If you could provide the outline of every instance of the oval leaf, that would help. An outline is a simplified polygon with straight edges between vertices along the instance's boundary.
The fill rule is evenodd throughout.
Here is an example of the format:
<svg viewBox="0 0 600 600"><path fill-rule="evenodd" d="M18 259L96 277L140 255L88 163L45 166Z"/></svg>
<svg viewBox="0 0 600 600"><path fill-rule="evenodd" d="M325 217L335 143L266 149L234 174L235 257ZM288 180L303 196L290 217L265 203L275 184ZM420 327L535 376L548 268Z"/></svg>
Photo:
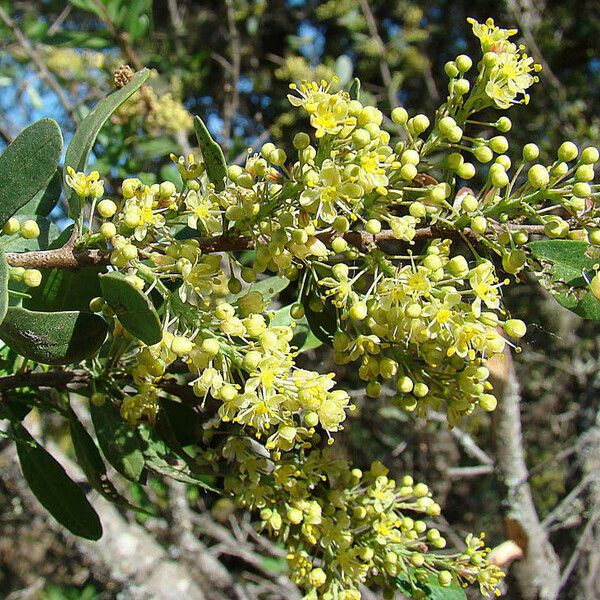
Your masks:
<svg viewBox="0 0 600 600"><path fill-rule="evenodd" d="M222 191L225 186L224 181L227 175L227 168L226 163L222 149L213 139L204 123L199 116L194 116L194 129L202 154L205 163L207 175L210 182L213 183L217 191Z"/></svg>
<svg viewBox="0 0 600 600"><path fill-rule="evenodd" d="M0 338L19 354L40 363L59 365L74 363L93 356L103 343L107 333L107 326L105 321L97 315L73 311L51 312L37 312L18 307L9 307L4 320L0 326Z"/></svg>
<svg viewBox="0 0 600 600"><path fill-rule="evenodd" d="M100 448L108 461L118 472L131 481L136 483L143 480L144 468L144 458L142 441L135 430L131 429L122 419L113 406L108 402L101 406L90 405L90 413Z"/></svg>
<svg viewBox="0 0 600 600"><path fill-rule="evenodd" d="M533 256L542 264L542 271L538 272L537 276L543 286L549 290L560 304L583 318L600 321L600 303L589 290L587 282L583 275L585 272L591 279L594 271L593 267L598 261L586 255L587 250L591 247L587 243L573 240L541 240L528 243Z"/></svg>
<svg viewBox="0 0 600 600"><path fill-rule="evenodd" d="M162 329L160 320L154 306L147 296L134 285L126 279L125 275L117 272L100 275L100 284L103 298L114 311L123 327L131 334L148 345L158 344L162 338Z"/></svg>
<svg viewBox="0 0 600 600"><path fill-rule="evenodd" d="M17 214L30 215L48 216L59 200L62 188L62 172L59 167L50 179L46 186L39 191L33 198L17 211Z"/></svg>
<svg viewBox="0 0 600 600"><path fill-rule="evenodd" d="M12 426L15 437L18 455L23 474L33 493L50 514L62 525L74 534L92 540L98 540L102 535L102 528L100 520L96 512L90 504L80 487L71 480L61 465L41 446L34 440L26 429L19 422L13 422Z"/></svg>
<svg viewBox="0 0 600 600"><path fill-rule="evenodd" d="M36 122L25 129L17 136L0 157L0 228L16 212L33 198L40 190L44 189L56 170L59 162L63 144L62 134L58 125L53 119L46 118Z"/></svg>
<svg viewBox="0 0 600 600"><path fill-rule="evenodd" d="M149 69L143 69L136 73L132 80L125 86L114 91L98 103L79 125L66 151L64 172L66 176L68 165L78 172L85 172L89 156L101 128L114 111L138 90L148 77ZM75 220L81 212L81 202L77 195L65 183L65 191L69 205L69 215Z"/></svg>
<svg viewBox="0 0 600 600"><path fill-rule="evenodd" d="M123 507L138 511L144 510L134 506L124 497L119 493L108 477L105 465L99 450L91 436L79 420L74 412L71 408L69 411L69 424L71 437L77 460L91 486L109 501Z"/></svg>
<svg viewBox="0 0 600 600"><path fill-rule="evenodd" d="M8 309L8 305L9 301L8 296L9 268L5 258L4 252L0 249L0 324L2 323Z"/></svg>

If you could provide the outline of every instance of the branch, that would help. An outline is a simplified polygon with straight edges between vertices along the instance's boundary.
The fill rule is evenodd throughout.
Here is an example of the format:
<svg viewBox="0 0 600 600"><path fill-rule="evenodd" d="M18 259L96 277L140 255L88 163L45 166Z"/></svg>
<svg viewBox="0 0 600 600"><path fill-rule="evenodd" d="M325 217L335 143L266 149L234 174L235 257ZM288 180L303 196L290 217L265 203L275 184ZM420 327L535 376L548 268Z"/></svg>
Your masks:
<svg viewBox="0 0 600 600"><path fill-rule="evenodd" d="M37 268L49 269L56 268L74 270L87 266L109 264L110 252L94 249L80 249L67 245L61 248L53 250L36 251L21 253L9 253L5 254L8 264L14 267ZM242 236L234 238L227 235L199 238L199 247L204 254L246 250L255 248L255 243L252 238ZM392 230L383 230L379 233L374 235L363 231L350 231L342 235L347 242L360 250L367 251L376 246L389 242L405 243L395 237ZM468 228L457 230L433 227L427 227L416 230L414 240L420 240L438 237L452 239L460 239L464 236L478 242L481 237ZM522 231L532 234L541 234L545 231L543 226L533 225L525 225L509 228L513 231ZM332 232L326 232L316 236L322 241L328 243L339 234Z"/></svg>
<svg viewBox="0 0 600 600"><path fill-rule="evenodd" d="M25 372L8 376L0 377L0 392L17 388L26 387L49 387L62 388L74 383L87 383L90 379L90 374L82 370L75 370L71 371Z"/></svg>
<svg viewBox="0 0 600 600"><path fill-rule="evenodd" d="M40 75L54 92L62 105L71 119L77 124L78 120L77 115L74 108L64 93L61 87L46 66L40 55L35 48L8 14L0 6L0 19L12 32L18 44L20 45L36 67Z"/></svg>
<svg viewBox="0 0 600 600"><path fill-rule="evenodd" d="M524 557L515 567L520 596L527 600L554 600L558 594L560 583L560 563L546 531L541 523L535 507L530 486L527 482L528 476L521 426L520 405L521 400L520 389L511 357L507 355L507 374L503 387L501 382L497 387L502 388L497 408L494 414L496 421L495 433L496 459L498 477L505 486L505 521L508 537L517 543L523 551Z"/></svg>

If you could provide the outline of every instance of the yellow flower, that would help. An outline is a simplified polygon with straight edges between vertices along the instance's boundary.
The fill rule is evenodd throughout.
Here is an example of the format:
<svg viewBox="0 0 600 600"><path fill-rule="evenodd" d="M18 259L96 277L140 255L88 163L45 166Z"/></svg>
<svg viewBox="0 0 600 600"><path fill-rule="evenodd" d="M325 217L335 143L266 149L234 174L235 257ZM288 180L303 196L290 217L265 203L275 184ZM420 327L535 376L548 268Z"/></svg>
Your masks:
<svg viewBox="0 0 600 600"><path fill-rule="evenodd" d="M82 172L76 172L71 166L67 166L67 171L66 182L75 192L80 198L85 198L89 196L96 198L100 198L104 193L104 184L103 180L100 180L98 171L93 171L87 176Z"/></svg>

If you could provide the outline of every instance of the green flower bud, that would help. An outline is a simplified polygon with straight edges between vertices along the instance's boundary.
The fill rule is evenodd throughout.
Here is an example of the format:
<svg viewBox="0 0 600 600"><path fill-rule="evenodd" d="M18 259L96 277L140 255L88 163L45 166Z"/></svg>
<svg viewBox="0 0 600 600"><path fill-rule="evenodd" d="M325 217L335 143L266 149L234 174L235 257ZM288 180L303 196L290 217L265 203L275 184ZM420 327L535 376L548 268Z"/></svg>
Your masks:
<svg viewBox="0 0 600 600"><path fill-rule="evenodd" d="M194 345L192 341L184 337L180 336L177 336L172 339L171 344L171 350L175 355L180 357L189 355L193 349Z"/></svg>
<svg viewBox="0 0 600 600"><path fill-rule="evenodd" d="M528 180L531 186L535 189L541 189L545 187L549 184L549 174L547 170L544 166L540 164L536 164L531 167L528 172Z"/></svg>
<svg viewBox="0 0 600 600"><path fill-rule="evenodd" d="M410 164L416 166L420 163L420 156L418 152L412 149L408 149L403 152L400 157L401 164Z"/></svg>
<svg viewBox="0 0 600 600"><path fill-rule="evenodd" d="M115 236L117 232L116 227L113 223L108 222L102 224L99 230L100 234L106 239L111 239Z"/></svg>
<svg viewBox="0 0 600 600"><path fill-rule="evenodd" d="M403 126L407 124L408 118L408 114L406 110L402 107L396 107L391 111L391 116L392 120L395 124Z"/></svg>
<svg viewBox="0 0 600 600"><path fill-rule="evenodd" d="M358 301L353 304L349 311L349 315L351 319L358 321L362 321L367 317L368 311L367 305L363 301Z"/></svg>
<svg viewBox="0 0 600 600"><path fill-rule="evenodd" d="M487 226L487 220L482 216L476 216L471 221L471 229L475 232L481 235L486 232Z"/></svg>
<svg viewBox="0 0 600 600"><path fill-rule="evenodd" d="M465 73L471 69L473 63L472 59L468 56L463 54L464 55L459 55L456 59L456 66L461 73Z"/></svg>
<svg viewBox="0 0 600 600"><path fill-rule="evenodd" d="M99 215L104 218L108 218L112 217L116 213L117 209L116 203L108 199L104 199L98 203L97 208Z"/></svg>
<svg viewBox="0 0 600 600"><path fill-rule="evenodd" d="M496 188L503 188L507 186L510 181L506 172L503 168L501 169L490 170L490 178L492 185Z"/></svg>
<svg viewBox="0 0 600 600"><path fill-rule="evenodd" d="M462 96L468 93L470 89L470 82L466 79L462 78L455 81L454 87L454 91L457 95Z"/></svg>
<svg viewBox="0 0 600 600"><path fill-rule="evenodd" d="M345 252L348 248L348 244L346 240L342 237L335 237L331 243L332 250L337 254Z"/></svg>
<svg viewBox="0 0 600 600"><path fill-rule="evenodd" d="M449 587L452 583L453 580L452 575L449 571L446 570L442 571L438 574L438 582L440 586L445 587Z"/></svg>
<svg viewBox="0 0 600 600"><path fill-rule="evenodd" d="M36 221L32 220L27 220L21 225L20 234L22 238L29 239L34 239L38 238L40 234L40 230L38 225Z"/></svg>
<svg viewBox="0 0 600 600"><path fill-rule="evenodd" d="M526 262L526 255L524 251L519 249L515 249L517 250L512 250L503 255L502 259L502 263L503 267L506 272L511 274L515 274L522 270Z"/></svg>
<svg viewBox="0 0 600 600"><path fill-rule="evenodd" d="M477 160L482 163L486 163L492 160L493 156L493 152L489 147L485 146L480 146L475 148L473 152L474 155Z"/></svg>
<svg viewBox="0 0 600 600"><path fill-rule="evenodd" d="M532 143L527 143L523 148L523 161L529 162L535 160L539 157L540 152L539 148L536 144Z"/></svg>
<svg viewBox="0 0 600 600"><path fill-rule="evenodd" d="M276 150L276 146L272 143L271 142L267 142L262 146L261 150L261 154L265 159L269 160L269 157L272 152Z"/></svg>
<svg viewBox="0 0 600 600"><path fill-rule="evenodd" d="M415 397L419 398L423 398L427 396L429 392L429 388L426 383L421 382L419 382L414 385L413 393Z"/></svg>
<svg viewBox="0 0 600 600"><path fill-rule="evenodd" d="M294 147L298 150L302 150L309 146L310 142L310 136L304 132L300 132L295 135L293 139L293 143Z"/></svg>
<svg viewBox="0 0 600 600"><path fill-rule="evenodd" d="M373 398L377 398L381 393L381 384L377 381L370 381L366 387L366 396Z"/></svg>
<svg viewBox="0 0 600 600"><path fill-rule="evenodd" d="M37 287L41 284L42 280L42 275L40 271L36 269L26 269L23 275L23 279L22 279L26 286L33 288Z"/></svg>
<svg viewBox="0 0 600 600"><path fill-rule="evenodd" d="M593 165L589 164L583 164L576 169L575 176L576 181L584 182L588 182L594 180L594 172Z"/></svg>
<svg viewBox="0 0 600 600"><path fill-rule="evenodd" d="M557 216L549 217L544 227L545 234L549 237L553 239L557 239L566 237L569 232L569 227L568 223L561 218Z"/></svg>
<svg viewBox="0 0 600 600"><path fill-rule="evenodd" d="M589 232L589 242L595 245L600 245L600 229L596 229Z"/></svg>
<svg viewBox="0 0 600 600"><path fill-rule="evenodd" d="M474 165L472 163L464 162L456 171L457 175L462 178L466 180L473 178L476 172Z"/></svg>
<svg viewBox="0 0 600 600"><path fill-rule="evenodd" d="M455 61L448 61L444 66L444 70L448 77L453 78L457 77L458 76L460 72Z"/></svg>
<svg viewBox="0 0 600 600"><path fill-rule="evenodd" d="M522 320L518 319L508 319L504 325L504 330L508 336L514 338L519 339L523 337L526 333L526 325Z"/></svg>
<svg viewBox="0 0 600 600"><path fill-rule="evenodd" d="M496 127L500 132L505 133L509 132L512 127L512 123L511 121L508 117L504 116L500 117L496 123Z"/></svg>
<svg viewBox="0 0 600 600"><path fill-rule="evenodd" d="M19 231L21 227L20 223L18 219L14 217L10 217L4 225L2 230L5 235L11 235L15 234Z"/></svg>
<svg viewBox="0 0 600 600"><path fill-rule="evenodd" d="M455 170L459 168L464 162L464 158L461 154L457 152L453 152L446 157L446 166L450 169Z"/></svg>
<svg viewBox="0 0 600 600"><path fill-rule="evenodd" d="M413 391L414 384L411 378L407 376L403 376L398 379L396 388L401 392L407 394Z"/></svg>
<svg viewBox="0 0 600 600"><path fill-rule="evenodd" d="M572 161L576 159L579 153L578 147L574 143L567 141L560 145L557 153L559 160L563 161L568 162Z"/></svg>
<svg viewBox="0 0 600 600"><path fill-rule="evenodd" d="M587 147L582 151L581 156L581 162L584 164L593 164L599 161L600 157L600 154L597 148L593 147Z"/></svg>
<svg viewBox="0 0 600 600"><path fill-rule="evenodd" d="M371 137L369 132L365 129L360 128L355 130L352 134L352 143L358 148L362 148L368 145L371 141Z"/></svg>
<svg viewBox="0 0 600 600"><path fill-rule="evenodd" d="M423 114L419 114L409 120L408 123L409 128L414 134L419 135L425 131L430 125L429 118Z"/></svg>
<svg viewBox="0 0 600 600"><path fill-rule="evenodd" d="M412 181L417 174L417 169L414 165L410 164L406 164L401 167L400 172L401 177L406 181Z"/></svg>
<svg viewBox="0 0 600 600"><path fill-rule="evenodd" d="M365 225L365 230L369 233L373 235L379 234L382 228L381 222L377 219L369 219Z"/></svg>
<svg viewBox="0 0 600 600"><path fill-rule="evenodd" d="M446 268L450 274L456 277L462 278L466 276L469 272L469 268L468 263L464 256L459 255L452 258L447 264Z"/></svg>
<svg viewBox="0 0 600 600"><path fill-rule="evenodd" d="M490 139L488 143L490 148L497 154L502 154L507 151L509 146L508 141L504 136L495 136Z"/></svg>
<svg viewBox="0 0 600 600"><path fill-rule="evenodd" d="M461 208L466 212L474 212L479 207L479 203L477 199L474 195L470 194L466 194L461 201Z"/></svg>
<svg viewBox="0 0 600 600"><path fill-rule="evenodd" d="M590 290L596 299L600 300L600 277L597 273L592 279L590 283Z"/></svg>
<svg viewBox="0 0 600 600"><path fill-rule="evenodd" d="M426 214L426 209L425 205L420 202L416 201L409 205L409 211L410 215L416 218L423 218Z"/></svg>
<svg viewBox="0 0 600 600"><path fill-rule="evenodd" d="M584 182L579 182L572 186L572 193L575 197L580 198L586 198L590 196L592 192L592 188L588 183Z"/></svg>
<svg viewBox="0 0 600 600"><path fill-rule="evenodd" d="M487 412L491 412L494 411L497 405L497 399L491 394L484 394L479 397L478 403L481 408Z"/></svg>

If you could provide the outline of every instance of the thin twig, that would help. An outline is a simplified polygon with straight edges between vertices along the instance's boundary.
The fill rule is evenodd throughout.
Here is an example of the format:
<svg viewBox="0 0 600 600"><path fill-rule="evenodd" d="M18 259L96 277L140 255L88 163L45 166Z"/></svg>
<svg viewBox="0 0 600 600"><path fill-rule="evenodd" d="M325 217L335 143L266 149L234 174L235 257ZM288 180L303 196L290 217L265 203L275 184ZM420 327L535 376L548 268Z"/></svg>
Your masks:
<svg viewBox="0 0 600 600"><path fill-rule="evenodd" d="M0 19L12 32L17 42L33 62L42 78L54 92L70 118L77 124L78 118L74 108L64 93L61 87L48 69L42 58L31 42L6 12L0 7Z"/></svg>
<svg viewBox="0 0 600 600"><path fill-rule="evenodd" d="M71 371L25 372L22 373L0 377L0 392L12 389L24 387L50 387L61 388L74 383L85 383L89 381L91 376L87 371L79 370Z"/></svg>

